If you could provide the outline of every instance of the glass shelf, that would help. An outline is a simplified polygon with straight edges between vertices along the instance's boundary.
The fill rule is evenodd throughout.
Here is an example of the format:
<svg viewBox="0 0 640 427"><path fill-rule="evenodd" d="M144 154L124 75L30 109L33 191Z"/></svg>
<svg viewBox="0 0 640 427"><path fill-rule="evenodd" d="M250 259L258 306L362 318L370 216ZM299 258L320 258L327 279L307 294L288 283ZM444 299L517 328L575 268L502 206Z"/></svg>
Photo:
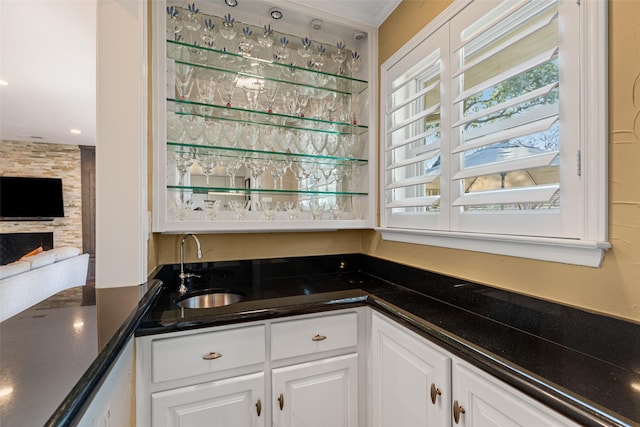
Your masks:
<svg viewBox="0 0 640 427"><path fill-rule="evenodd" d="M351 134L362 135L368 131L368 126L328 121L306 117L299 117L253 110L210 104L187 100L179 100L168 97L169 108L177 114L198 116L213 119L271 126L286 129L293 129L334 134Z"/></svg>
<svg viewBox="0 0 640 427"><path fill-rule="evenodd" d="M188 65L201 67L223 72L232 72L250 77L259 78L276 82L293 84L346 94L360 94L369 87L367 81L310 69L284 63L203 47L175 41L167 40L167 56L177 62Z"/></svg>
<svg viewBox="0 0 640 427"><path fill-rule="evenodd" d="M190 150L207 150L226 157L242 157L251 158L263 156L284 156L291 159L293 163L307 161L311 161L322 164L328 163L340 166L356 165L357 166L365 165L369 162L365 159L309 154L301 154L288 152L268 151L231 147L224 147L207 145L179 143L175 142L167 142L167 146L172 148L173 154L185 149Z"/></svg>
<svg viewBox="0 0 640 427"><path fill-rule="evenodd" d="M201 186L191 186L167 185L167 189L170 190L180 192L207 193L218 193L226 195L241 196L249 196L253 194L290 195L328 196L366 196L369 194L365 192L326 191L308 190L290 190L286 189L282 190L276 189L266 189L244 188L213 187Z"/></svg>

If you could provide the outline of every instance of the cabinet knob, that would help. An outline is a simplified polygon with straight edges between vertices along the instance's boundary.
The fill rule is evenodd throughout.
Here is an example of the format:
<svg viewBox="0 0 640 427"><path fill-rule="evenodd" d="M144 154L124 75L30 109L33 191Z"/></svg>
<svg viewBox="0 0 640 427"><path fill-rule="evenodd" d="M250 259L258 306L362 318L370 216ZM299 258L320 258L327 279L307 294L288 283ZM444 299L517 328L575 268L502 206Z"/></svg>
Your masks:
<svg viewBox="0 0 640 427"><path fill-rule="evenodd" d="M259 398L255 406L256 406L257 416L259 417L261 414L262 406L261 401Z"/></svg>
<svg viewBox="0 0 640 427"><path fill-rule="evenodd" d="M281 393L278 398L279 406L280 410L283 410L284 404L284 397L282 393Z"/></svg>
<svg viewBox="0 0 640 427"><path fill-rule="evenodd" d="M460 416L465 413L465 410L463 406L459 404L460 403L456 400L454 401L453 412L454 420L456 424L458 424L460 420Z"/></svg>
<svg viewBox="0 0 640 427"><path fill-rule="evenodd" d="M316 334L312 339L312 341L322 341L326 339L327 339L327 337L322 335Z"/></svg>
<svg viewBox="0 0 640 427"><path fill-rule="evenodd" d="M441 391L435 384L436 383L432 383L430 389L430 394L431 400L433 404L436 404L437 398L439 396L443 393Z"/></svg>
<svg viewBox="0 0 640 427"><path fill-rule="evenodd" d="M202 355L203 360L214 360L219 358L222 357L222 354L215 352L211 352L207 354L203 356Z"/></svg>

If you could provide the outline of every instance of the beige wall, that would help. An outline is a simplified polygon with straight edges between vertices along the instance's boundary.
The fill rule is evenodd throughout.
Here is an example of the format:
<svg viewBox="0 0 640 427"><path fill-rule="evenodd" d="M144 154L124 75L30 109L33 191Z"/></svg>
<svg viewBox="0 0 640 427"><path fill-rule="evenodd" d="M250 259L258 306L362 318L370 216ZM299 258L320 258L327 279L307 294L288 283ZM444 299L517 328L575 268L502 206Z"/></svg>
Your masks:
<svg viewBox="0 0 640 427"><path fill-rule="evenodd" d="M69 245L82 248L81 179L81 156L79 146L33 142L8 141L2 140L0 144L0 175L9 176L43 177L62 178L63 186L64 218L56 218L51 221L0 221L0 233L35 232L54 232L54 247Z"/></svg>
<svg viewBox="0 0 640 427"><path fill-rule="evenodd" d="M610 133L609 148L609 239L613 248L605 254L602 267L598 269L455 250L382 241L378 232L365 233L363 237L363 252L368 254L534 296L629 320L640 321L640 193L638 184L640 180L640 57L640 2L629 0L611 0L609 12ZM379 37L380 42L379 59L381 64L443 9L449 2L405 0L380 28Z"/></svg>
<svg viewBox="0 0 640 427"><path fill-rule="evenodd" d="M597 269L455 250L382 241L378 232L369 231L347 231L335 233L234 234L201 236L205 260L242 259L324 254L359 251L374 256L447 274L629 320L640 322L640 195L637 189L640 182L640 109L640 45L637 41L640 37L640 2L629 0L613 0L610 10L610 109L610 240L613 247L605 256L602 267ZM432 19L449 5L449 1L425 1L405 0L379 29L379 58L381 64ZM150 266L178 261L178 236L154 234L150 247ZM187 244L187 260L195 259L194 248Z"/></svg>

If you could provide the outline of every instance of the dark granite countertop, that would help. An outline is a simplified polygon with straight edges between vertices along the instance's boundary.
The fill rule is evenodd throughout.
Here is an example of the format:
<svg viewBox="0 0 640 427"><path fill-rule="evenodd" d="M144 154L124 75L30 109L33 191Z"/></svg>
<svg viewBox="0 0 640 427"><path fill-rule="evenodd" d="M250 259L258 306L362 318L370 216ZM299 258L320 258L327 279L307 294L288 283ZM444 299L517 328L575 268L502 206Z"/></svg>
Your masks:
<svg viewBox="0 0 640 427"><path fill-rule="evenodd" d="M178 265L164 266L154 277L163 281L164 287L136 329L137 336L344 308L355 305L367 305L392 317L459 357L472 363L539 400L582 425L597 426L640 426L640 325L593 314L564 306L358 254L330 256L189 264L187 270L201 275L189 283L193 291L213 288L239 291L245 294L244 301L224 307L208 309L179 309L173 302L176 297Z"/></svg>

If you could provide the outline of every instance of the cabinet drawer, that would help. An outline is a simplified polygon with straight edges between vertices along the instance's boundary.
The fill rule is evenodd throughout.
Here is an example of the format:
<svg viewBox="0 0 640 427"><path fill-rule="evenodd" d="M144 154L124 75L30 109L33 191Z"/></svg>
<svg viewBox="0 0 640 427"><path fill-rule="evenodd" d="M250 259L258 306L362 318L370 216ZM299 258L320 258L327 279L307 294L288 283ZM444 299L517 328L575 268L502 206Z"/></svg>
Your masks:
<svg viewBox="0 0 640 427"><path fill-rule="evenodd" d="M151 345L152 365L152 379L154 383L221 371L265 362L265 325L247 327L213 331L184 336L179 336L154 340Z"/></svg>
<svg viewBox="0 0 640 427"><path fill-rule="evenodd" d="M358 337L357 330L357 313L346 313L342 314L316 317L272 323L271 359L276 360L290 357L299 356L325 351L356 346Z"/></svg>

